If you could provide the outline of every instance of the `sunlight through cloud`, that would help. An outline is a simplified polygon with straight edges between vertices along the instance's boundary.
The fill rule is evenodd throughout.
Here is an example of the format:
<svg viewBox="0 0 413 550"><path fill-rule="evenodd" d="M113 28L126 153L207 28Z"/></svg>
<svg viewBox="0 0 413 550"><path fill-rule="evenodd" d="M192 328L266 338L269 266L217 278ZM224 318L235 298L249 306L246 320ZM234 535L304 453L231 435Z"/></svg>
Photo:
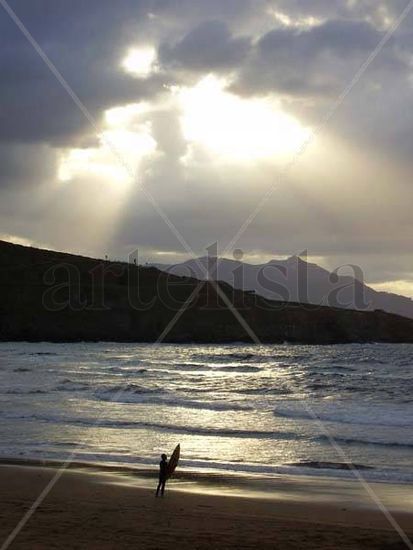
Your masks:
<svg viewBox="0 0 413 550"><path fill-rule="evenodd" d="M143 47L141 48L131 48L124 59L123 59L121 64L123 69L127 72L139 78L146 78L152 73L156 71L156 50L152 47Z"/></svg>
<svg viewBox="0 0 413 550"><path fill-rule="evenodd" d="M59 181L66 182L78 176L91 175L102 178L111 184L117 185L130 183L132 178L129 172L135 173L139 168L141 161L147 156L155 152L158 145L152 135L152 128L150 122L139 120L139 116L146 110L144 104L133 104L120 107L113 108L105 112L105 127L99 136L100 146L92 148L77 148L67 151L63 156L59 169ZM118 160L123 159L123 163Z"/></svg>
<svg viewBox="0 0 413 550"><path fill-rule="evenodd" d="M248 162L263 159L282 159L296 152L309 135L309 130L303 127L298 120L282 111L278 103L267 99L243 99L225 90L225 81L210 75L191 88L182 88L177 90L182 113L181 122L183 134L187 141L198 144L219 157L232 160Z"/></svg>

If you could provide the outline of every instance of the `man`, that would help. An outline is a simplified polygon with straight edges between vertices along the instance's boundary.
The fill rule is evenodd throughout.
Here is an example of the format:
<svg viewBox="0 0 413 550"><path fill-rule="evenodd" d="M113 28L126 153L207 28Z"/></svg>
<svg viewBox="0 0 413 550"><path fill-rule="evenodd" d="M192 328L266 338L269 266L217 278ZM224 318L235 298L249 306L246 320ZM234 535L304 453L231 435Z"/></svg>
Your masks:
<svg viewBox="0 0 413 550"><path fill-rule="evenodd" d="M167 478L167 466L168 468L167 455L162 453L161 457L159 474L159 481L156 492L156 497L158 497L159 493L160 490L161 492L161 496L165 495L164 494L165 486Z"/></svg>

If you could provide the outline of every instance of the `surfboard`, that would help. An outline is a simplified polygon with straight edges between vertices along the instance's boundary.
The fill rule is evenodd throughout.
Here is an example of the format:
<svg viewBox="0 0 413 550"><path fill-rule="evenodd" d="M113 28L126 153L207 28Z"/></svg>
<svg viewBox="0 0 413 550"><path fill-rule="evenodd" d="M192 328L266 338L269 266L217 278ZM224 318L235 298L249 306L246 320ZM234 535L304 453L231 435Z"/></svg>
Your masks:
<svg viewBox="0 0 413 550"><path fill-rule="evenodd" d="M171 477L175 470L179 461L180 453L180 444L178 444L174 450L172 454L168 463L167 472L166 477L169 478Z"/></svg>

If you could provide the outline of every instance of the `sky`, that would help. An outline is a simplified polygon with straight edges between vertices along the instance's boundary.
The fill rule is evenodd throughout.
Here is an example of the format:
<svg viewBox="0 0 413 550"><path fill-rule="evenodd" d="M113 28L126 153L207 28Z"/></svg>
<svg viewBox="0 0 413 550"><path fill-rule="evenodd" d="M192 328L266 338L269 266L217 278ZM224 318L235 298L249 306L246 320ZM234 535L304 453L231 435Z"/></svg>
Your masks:
<svg viewBox="0 0 413 550"><path fill-rule="evenodd" d="M21 25L0 4L0 238L19 243L94 256L124 259L138 251L139 261L170 263L205 254L208 247L217 241L219 253L231 258L235 248L243 251L245 260L255 263L308 251L308 258L330 269L350 263L362 267L366 281L376 288L413 296L412 218L413 110L413 9L395 29L395 23L409 2L403 0L90 0L8 0Z"/></svg>

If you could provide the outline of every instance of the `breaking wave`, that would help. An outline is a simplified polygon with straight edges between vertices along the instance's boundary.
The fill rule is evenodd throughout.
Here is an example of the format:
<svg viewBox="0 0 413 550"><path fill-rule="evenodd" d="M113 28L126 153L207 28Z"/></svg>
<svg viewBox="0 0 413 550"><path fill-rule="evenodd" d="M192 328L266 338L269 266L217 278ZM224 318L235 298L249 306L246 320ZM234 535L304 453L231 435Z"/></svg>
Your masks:
<svg viewBox="0 0 413 550"><path fill-rule="evenodd" d="M373 403L363 407L357 403L351 402L347 403L335 403L328 406L324 406L300 403L289 406L283 403L274 410L275 416L284 418L311 421L320 420L318 421L344 424L398 427L410 427L413 423L413 412L411 407L407 408L402 405L394 406L387 404L381 406Z"/></svg>

